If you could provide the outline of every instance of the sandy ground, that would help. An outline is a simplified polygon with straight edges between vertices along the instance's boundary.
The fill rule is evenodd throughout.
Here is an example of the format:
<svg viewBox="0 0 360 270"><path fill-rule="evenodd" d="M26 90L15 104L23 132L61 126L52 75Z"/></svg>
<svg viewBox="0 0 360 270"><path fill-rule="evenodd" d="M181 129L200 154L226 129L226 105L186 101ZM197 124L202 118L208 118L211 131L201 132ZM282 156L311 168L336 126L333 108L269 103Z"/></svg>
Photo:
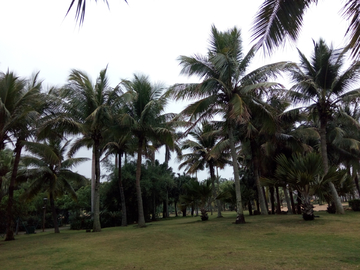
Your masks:
<svg viewBox="0 0 360 270"><path fill-rule="evenodd" d="M325 211L327 210L327 206L329 205L325 204L321 205L317 204L314 204L314 211ZM349 207L348 203L343 203L343 205L345 208ZM281 210L283 211L287 211L287 207L282 207Z"/></svg>

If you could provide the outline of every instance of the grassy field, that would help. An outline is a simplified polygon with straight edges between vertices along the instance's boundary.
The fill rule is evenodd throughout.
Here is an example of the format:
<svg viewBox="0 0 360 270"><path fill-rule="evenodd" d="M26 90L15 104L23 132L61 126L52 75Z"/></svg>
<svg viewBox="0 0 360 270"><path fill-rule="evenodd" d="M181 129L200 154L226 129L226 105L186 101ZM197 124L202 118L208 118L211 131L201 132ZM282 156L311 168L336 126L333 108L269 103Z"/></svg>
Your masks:
<svg viewBox="0 0 360 270"><path fill-rule="evenodd" d="M83 231L75 231L65 230L58 234L46 232L33 235L19 235L16 241L6 242L0 241L0 269L104 269L244 269L360 269L360 212L347 211L345 216L333 215L318 211L319 218L314 221L303 221L300 215L246 216L246 224L239 225L231 224L235 219L235 212L225 213L224 218L217 218L213 216L206 222L202 222L199 217L173 218L156 222L150 223L148 227L140 229L135 226L121 227L103 229L101 233L87 233Z"/></svg>

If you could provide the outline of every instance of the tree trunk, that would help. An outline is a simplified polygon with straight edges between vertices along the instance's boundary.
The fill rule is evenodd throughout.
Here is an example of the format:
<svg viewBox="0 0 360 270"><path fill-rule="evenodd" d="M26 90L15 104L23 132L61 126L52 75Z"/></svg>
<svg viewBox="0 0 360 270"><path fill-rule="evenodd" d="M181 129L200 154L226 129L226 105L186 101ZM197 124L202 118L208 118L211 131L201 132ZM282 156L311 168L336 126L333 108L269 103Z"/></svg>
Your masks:
<svg viewBox="0 0 360 270"><path fill-rule="evenodd" d="M301 214L302 213L301 208L302 203L301 196L301 192L300 194L299 190L297 190L297 212L296 210L297 214Z"/></svg>
<svg viewBox="0 0 360 270"><path fill-rule="evenodd" d="M290 185L289 188L289 194L292 210L293 214L297 214L297 212L295 206L293 195L293 191Z"/></svg>
<svg viewBox="0 0 360 270"><path fill-rule="evenodd" d="M327 123L326 119L321 118L320 123L320 137L321 149L321 153L323 164L324 176L328 171L329 167L328 162L327 150L326 129ZM334 185L332 182L329 182L332 198L334 202L336 209L336 214L345 214L345 212L341 202L340 198Z"/></svg>
<svg viewBox="0 0 360 270"><path fill-rule="evenodd" d="M141 175L142 153L142 140L143 139L139 138L138 149L137 165L136 174L136 190L137 194L138 210L138 226L141 227L145 227L146 225L144 215L143 205L141 187L140 183Z"/></svg>
<svg viewBox="0 0 360 270"><path fill-rule="evenodd" d="M271 210L271 214L275 214L275 200L274 191L274 187L272 186L269 187L270 193L270 198Z"/></svg>
<svg viewBox="0 0 360 270"><path fill-rule="evenodd" d="M281 203L280 199L279 190L278 186L275 187L276 192L276 196L277 202L276 212L277 214L281 214Z"/></svg>
<svg viewBox="0 0 360 270"><path fill-rule="evenodd" d="M127 226L127 214L125 197L123 185L122 180L122 166L121 168L122 153L120 152L117 154L119 155L118 160L118 181L120 193L121 207L122 215L122 219L121 226Z"/></svg>
<svg viewBox="0 0 360 270"><path fill-rule="evenodd" d="M92 160L91 177L91 212L94 213L94 206L95 196L94 198L95 190L96 177L95 170L95 150L93 146L92 156Z"/></svg>
<svg viewBox="0 0 360 270"><path fill-rule="evenodd" d="M283 188L285 200L286 200L288 212L286 213L290 215L293 214L290 201L288 193L286 186L285 184L282 188Z"/></svg>
<svg viewBox="0 0 360 270"><path fill-rule="evenodd" d="M58 224L57 215L55 206L54 199L52 192L50 192L50 204L52 212L52 216L54 225L54 232L56 233L60 233L59 227Z"/></svg>
<svg viewBox="0 0 360 270"><path fill-rule="evenodd" d="M249 215L253 215L252 210L251 200L249 200L248 203Z"/></svg>
<svg viewBox="0 0 360 270"><path fill-rule="evenodd" d="M178 217L178 213L176 212L178 211L177 208L177 202L175 199L174 204L175 216Z"/></svg>
<svg viewBox="0 0 360 270"><path fill-rule="evenodd" d="M100 141L98 140L94 140L94 144L95 162L95 176L94 197L94 210L93 214L94 219L93 224L93 232L100 232L101 230L100 215Z"/></svg>
<svg viewBox="0 0 360 270"><path fill-rule="evenodd" d="M222 208L221 202L220 200L216 200L217 208L217 212L218 212L217 216L218 218L223 217L221 212L221 208ZM216 197L218 193L219 195L219 177L217 172L216 183L217 181Z"/></svg>
<svg viewBox="0 0 360 270"><path fill-rule="evenodd" d="M241 192L240 183L239 170L237 162L237 157L232 127L229 127L228 133L229 135L229 141L231 152L233 169L235 184L236 199L237 213L237 217L235 223L238 224L245 223L245 218L244 216L242 203Z"/></svg>
<svg viewBox="0 0 360 270"><path fill-rule="evenodd" d="M152 220L155 221L156 221L156 198L155 191L153 191L152 194L153 207L152 212Z"/></svg>
<svg viewBox="0 0 360 270"><path fill-rule="evenodd" d="M261 191L262 189L259 177L259 164L257 151L257 147L255 142L252 138L250 141L251 150L252 154L252 163L254 176L257 189L258 190L259 200L261 212L262 215L268 215L268 210L264 194Z"/></svg>
<svg viewBox="0 0 360 270"><path fill-rule="evenodd" d="M16 180L17 175L18 167L20 160L22 147L23 147L21 138L18 138L16 144L14 151L15 153L15 158L12 171L9 188L8 195L7 216L6 230L6 234L5 241L8 241L15 240L14 236L13 227L13 221L14 217L13 216L14 192Z"/></svg>

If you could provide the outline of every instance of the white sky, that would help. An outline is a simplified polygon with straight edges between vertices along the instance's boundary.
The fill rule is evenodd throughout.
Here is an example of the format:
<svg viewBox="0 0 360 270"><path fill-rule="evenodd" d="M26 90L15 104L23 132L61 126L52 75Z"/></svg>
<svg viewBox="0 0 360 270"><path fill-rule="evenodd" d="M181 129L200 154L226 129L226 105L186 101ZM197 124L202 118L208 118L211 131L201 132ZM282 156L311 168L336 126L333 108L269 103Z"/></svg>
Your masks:
<svg viewBox="0 0 360 270"><path fill-rule="evenodd" d="M84 25L79 28L74 20L74 10L65 18L66 11L71 0L0 0L0 23L2 27L0 37L0 71L4 72L8 69L15 72L20 76L28 77L34 72L40 71L40 76L48 86L60 86L65 83L71 69L79 69L85 71L95 80L101 70L108 65L108 74L113 87L122 79L131 78L134 73L142 73L149 76L153 82L162 82L169 86L175 83L190 81L179 75L180 68L176 59L181 55L206 54L211 27L212 23L220 30L226 30L235 26L242 30L243 45L246 52L250 49L250 31L256 11L264 0L128 0L128 4L121 0L109 0L110 10L99 0L97 4L89 0ZM260 55L254 59L253 68L277 61L298 61L296 46L309 57L313 47L312 38L316 41L321 37L336 47L341 47L344 43L344 35L347 25L339 14L343 1L335 0L320 0L318 5L309 10L304 19L304 26L297 44L278 49L271 58ZM185 103L173 103L168 108L168 112L180 112ZM91 168L90 163L78 168L79 172L90 178ZM227 168L219 173L223 177L232 178L232 168ZM207 178L209 174L205 171L197 175L200 180ZM156 156L163 163L162 153ZM178 164L173 164L173 170L177 171ZM83 150L82 156L90 154Z"/></svg>

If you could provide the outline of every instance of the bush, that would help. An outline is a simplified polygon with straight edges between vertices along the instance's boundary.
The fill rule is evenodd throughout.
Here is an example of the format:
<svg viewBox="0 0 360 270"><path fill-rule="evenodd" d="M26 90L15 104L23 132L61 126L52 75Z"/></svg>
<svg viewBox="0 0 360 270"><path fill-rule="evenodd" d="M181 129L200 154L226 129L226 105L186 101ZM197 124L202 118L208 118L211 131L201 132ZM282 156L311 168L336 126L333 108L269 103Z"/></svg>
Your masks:
<svg viewBox="0 0 360 270"><path fill-rule="evenodd" d="M75 230L88 229L92 229L93 223L93 219L91 214L84 212L71 212L69 216L70 228L70 229Z"/></svg>
<svg viewBox="0 0 360 270"><path fill-rule="evenodd" d="M349 202L349 206L351 207L353 211L360 211L360 199L353 199L355 200L350 200Z"/></svg>

